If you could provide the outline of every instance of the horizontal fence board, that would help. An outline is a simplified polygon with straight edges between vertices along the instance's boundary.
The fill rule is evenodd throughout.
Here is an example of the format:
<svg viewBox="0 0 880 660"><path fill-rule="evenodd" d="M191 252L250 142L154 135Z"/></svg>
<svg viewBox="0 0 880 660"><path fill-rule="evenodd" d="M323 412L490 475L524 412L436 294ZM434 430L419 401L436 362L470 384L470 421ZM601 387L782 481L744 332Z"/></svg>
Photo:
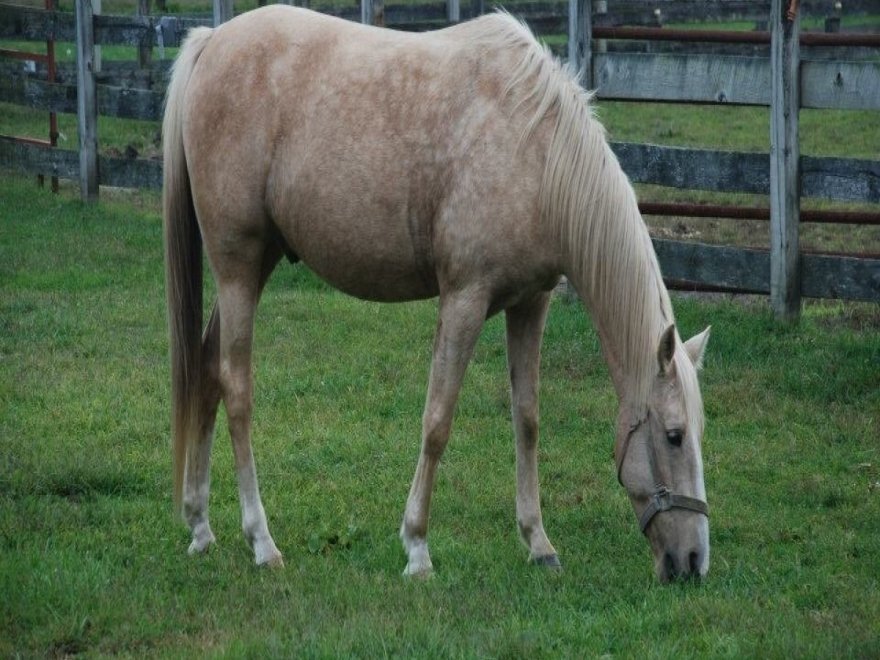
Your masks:
<svg viewBox="0 0 880 660"><path fill-rule="evenodd" d="M662 53L594 53L593 58L593 78L599 98L605 99L753 105L770 105L770 67L768 58L760 57ZM803 60L801 68L801 108L880 109L880 61L848 62L821 60Z"/></svg>
<svg viewBox="0 0 880 660"><path fill-rule="evenodd" d="M801 67L801 108L828 108L869 110L880 109L880 61L860 62L804 60Z"/></svg>
<svg viewBox="0 0 880 660"><path fill-rule="evenodd" d="M20 143L5 137L0 137L0 168L26 174L38 174L55 176L70 179L77 179L79 171L79 155L77 151L66 150L31 144Z"/></svg>
<svg viewBox="0 0 880 660"><path fill-rule="evenodd" d="M40 110L65 113L76 113L76 85L68 85L49 82L21 75L0 76L0 101L28 107Z"/></svg>
<svg viewBox="0 0 880 660"><path fill-rule="evenodd" d="M61 41L68 41L72 42L76 40L75 27L75 18L73 12L50 11L28 7L5 4L0 4L0 37L11 39L35 41L46 41L49 37Z"/></svg>
<svg viewBox="0 0 880 660"><path fill-rule="evenodd" d="M38 145L22 143L0 136L0 169L15 171L27 174L41 174L76 180L79 175L79 156L77 151L50 148ZM160 160L99 157L98 161L99 185L119 187L160 189L162 185L162 164Z"/></svg>
<svg viewBox="0 0 880 660"><path fill-rule="evenodd" d="M626 173L633 182L688 189L759 194L769 194L769 155L760 153L720 151L619 142L612 142L611 146ZM880 161L818 157L801 157L801 194L805 197L829 199L834 201L880 203Z"/></svg>
<svg viewBox="0 0 880 660"><path fill-rule="evenodd" d="M48 111L76 114L77 86L48 82L22 76L10 76L0 80L0 101L8 102ZM162 118L163 94L151 91L102 85L97 85L98 114L103 116L156 121Z"/></svg>
<svg viewBox="0 0 880 660"><path fill-rule="evenodd" d="M652 239L665 278L682 282L696 282L710 287L762 294L769 294L770 251L658 239ZM828 298L880 302L880 260L827 255L801 254L801 289L803 297Z"/></svg>
<svg viewBox="0 0 880 660"><path fill-rule="evenodd" d="M664 277L675 280L699 282L711 286L765 294L769 293L770 258L769 251L710 245L661 239L653 239L654 246Z"/></svg>
<svg viewBox="0 0 880 660"><path fill-rule="evenodd" d="M695 21L766 21L770 11L770 2L766 0L658 0L649 3L642 0L612 0L609 4L607 14L595 14L594 25L655 25L657 20L655 9L660 9L662 21L680 23ZM832 8L832 3L827 0L800 0L799 13L803 16L822 18L828 16ZM876 0L847 0L844 4L844 16L876 12Z"/></svg>
<svg viewBox="0 0 880 660"><path fill-rule="evenodd" d="M103 157L99 157L99 179L100 185L131 188L162 189L162 162L159 160L135 158L131 159Z"/></svg>
<svg viewBox="0 0 880 660"><path fill-rule="evenodd" d="M594 53L593 58L593 79L599 98L622 100L639 100L708 103L721 103L745 105L769 105L770 67L768 58L731 56L624 53Z"/></svg>
<svg viewBox="0 0 880 660"><path fill-rule="evenodd" d="M802 156L800 160L801 176L801 192L803 196L828 199L836 201L880 203L880 160L867 160Z"/></svg>
<svg viewBox="0 0 880 660"><path fill-rule="evenodd" d="M769 158L768 154L739 152L715 151L689 148L660 146L645 144L613 142L611 146L626 173L633 182L703 190L765 194L769 192Z"/></svg>
<svg viewBox="0 0 880 660"><path fill-rule="evenodd" d="M801 283L802 295L807 297L857 300L880 303L880 260L810 254L801 254Z"/></svg>

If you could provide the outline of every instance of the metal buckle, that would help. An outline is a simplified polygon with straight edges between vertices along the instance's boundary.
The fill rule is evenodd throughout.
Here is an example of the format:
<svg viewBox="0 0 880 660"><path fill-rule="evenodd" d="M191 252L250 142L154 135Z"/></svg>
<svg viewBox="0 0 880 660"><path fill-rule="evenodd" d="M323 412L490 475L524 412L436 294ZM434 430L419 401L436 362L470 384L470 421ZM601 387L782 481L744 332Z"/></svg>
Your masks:
<svg viewBox="0 0 880 660"><path fill-rule="evenodd" d="M673 508L672 493L665 485L657 485L653 498L656 504L657 512L664 512Z"/></svg>

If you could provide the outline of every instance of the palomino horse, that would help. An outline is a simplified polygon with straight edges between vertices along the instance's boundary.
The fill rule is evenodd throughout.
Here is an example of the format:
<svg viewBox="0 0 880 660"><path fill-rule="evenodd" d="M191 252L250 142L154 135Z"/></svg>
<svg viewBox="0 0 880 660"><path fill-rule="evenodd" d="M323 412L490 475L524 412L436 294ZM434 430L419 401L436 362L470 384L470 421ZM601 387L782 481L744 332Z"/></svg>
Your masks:
<svg viewBox="0 0 880 660"><path fill-rule="evenodd" d="M562 274L568 277L593 317L620 401L615 451L618 474L653 549L659 579L705 575L710 557L701 456L702 405L697 376L708 333L681 342L655 255L632 189L591 112L589 97L522 24L500 13L428 34L407 34L363 26L292 7L271 6L245 14L215 29L193 29L180 52L169 87L164 122L164 199L167 287L171 337L175 494L193 534L189 553L204 552L215 539L207 519L210 453L218 401L224 400L234 451L244 529L259 565L283 563L268 529L251 450L253 319L261 289L281 257L300 260L341 291L374 301L405 301L439 296L439 313L422 428L422 446L400 530L410 575L428 575L432 569L427 540L430 501L438 462L446 445L462 379L485 318L504 309L517 461L516 517L532 562L558 567L557 553L543 529L537 470L538 378L541 342L551 291ZM201 263L204 245L219 297L203 333Z"/></svg>

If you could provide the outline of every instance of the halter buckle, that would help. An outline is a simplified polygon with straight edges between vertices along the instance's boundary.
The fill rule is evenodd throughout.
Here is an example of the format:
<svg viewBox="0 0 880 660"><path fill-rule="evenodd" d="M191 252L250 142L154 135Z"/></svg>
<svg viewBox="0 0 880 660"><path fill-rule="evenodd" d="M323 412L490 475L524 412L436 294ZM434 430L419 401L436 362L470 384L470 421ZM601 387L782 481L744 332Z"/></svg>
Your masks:
<svg viewBox="0 0 880 660"><path fill-rule="evenodd" d="M673 508L672 491L664 485L657 485L654 493L652 496L653 501L655 502L656 512L664 512Z"/></svg>

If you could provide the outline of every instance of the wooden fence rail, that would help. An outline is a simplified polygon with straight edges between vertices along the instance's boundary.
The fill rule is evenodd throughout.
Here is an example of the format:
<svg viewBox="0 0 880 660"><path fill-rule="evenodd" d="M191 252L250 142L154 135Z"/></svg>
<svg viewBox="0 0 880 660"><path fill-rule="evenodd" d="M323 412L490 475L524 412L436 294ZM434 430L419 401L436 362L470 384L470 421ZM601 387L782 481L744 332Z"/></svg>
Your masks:
<svg viewBox="0 0 880 660"><path fill-rule="evenodd" d="M654 241L666 276L673 282L697 282L717 289L769 293L780 318L797 317L800 295L880 301L880 260L804 254L797 249L797 208L801 196L848 202L880 203L880 160L797 157L797 130L790 125L799 107L880 109L880 61L796 60L787 81L776 93L781 64L766 56L724 56L703 54L608 52L604 43L591 38L593 25L611 25L626 13L644 11L644 3L614 2L609 16L605 0L518 4L518 10L545 25L562 25L569 33L569 56L601 99L616 99L779 106L778 96L787 97L790 107L779 112L779 126L774 128L772 155L625 143L611 145L633 182L693 189L758 193L788 199L790 217L779 227L780 212L775 204L771 219L778 244L774 250L747 250L659 240ZM84 44L78 86L48 82L22 75L0 76L0 100L45 110L148 120L160 120L163 92L97 84L88 64L88 44ZM89 146L89 127L79 154L0 140L0 168L79 179L85 196L97 188L98 176L102 185L154 188L161 187L161 164L158 160L104 158ZM95 15L90 22L94 43L146 46L161 37L163 46L175 46L190 27L213 24L218 19L206 18ZM41 11L0 4L0 37L37 40L52 34L56 39L76 41L77 22L73 13ZM409 17L423 24L449 21L454 15L450 2L404 10L372 0L368 11L374 21L378 10L390 26ZM786 41L782 0L773 0L773 15L780 18L770 25L787 49L797 48L798 31L790 21ZM769 2L706 1L706 7L735 7L751 20L756 8ZM677 0L656 0L668 21L688 4ZM480 6L480 2L464 3L456 9L463 18ZM216 0L216 17L229 16L232 5ZM355 7L337 8L333 13L361 18ZM89 0L76 0L78 12ZM802 0L802 8L821 4Z"/></svg>

